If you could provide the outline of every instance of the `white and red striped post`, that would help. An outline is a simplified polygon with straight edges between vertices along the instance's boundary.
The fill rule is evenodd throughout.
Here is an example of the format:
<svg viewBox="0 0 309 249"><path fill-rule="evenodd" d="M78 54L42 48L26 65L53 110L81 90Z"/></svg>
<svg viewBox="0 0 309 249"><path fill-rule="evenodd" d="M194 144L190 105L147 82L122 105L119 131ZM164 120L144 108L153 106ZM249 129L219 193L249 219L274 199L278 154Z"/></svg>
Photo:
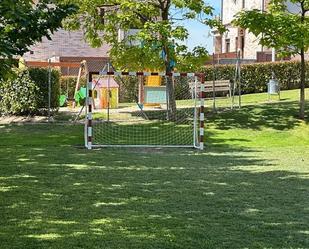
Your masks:
<svg viewBox="0 0 309 249"><path fill-rule="evenodd" d="M205 118L205 100L206 96L205 87L205 75L203 74L201 74L200 78L201 82L200 89L200 125L199 142L199 148L200 150L204 150L204 142Z"/></svg>
<svg viewBox="0 0 309 249"><path fill-rule="evenodd" d="M92 136L93 131L92 124L92 99L93 95L92 82L92 75L89 75L88 78L88 83L87 90L88 88L87 99L87 136L87 149L91 150L92 148L93 137Z"/></svg>
<svg viewBox="0 0 309 249"><path fill-rule="evenodd" d="M116 72L101 71L100 74L102 76L161 76L180 77L193 77L197 74L193 73L185 73L173 72L169 73L161 72L120 72L114 71Z"/></svg>

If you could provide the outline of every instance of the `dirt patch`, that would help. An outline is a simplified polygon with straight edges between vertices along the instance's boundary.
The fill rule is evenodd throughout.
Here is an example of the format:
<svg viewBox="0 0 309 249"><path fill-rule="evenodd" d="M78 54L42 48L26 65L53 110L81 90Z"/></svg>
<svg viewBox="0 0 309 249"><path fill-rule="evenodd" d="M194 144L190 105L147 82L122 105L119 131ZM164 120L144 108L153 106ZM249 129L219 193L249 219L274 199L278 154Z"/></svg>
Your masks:
<svg viewBox="0 0 309 249"><path fill-rule="evenodd" d="M49 120L47 116L34 115L22 116L10 115L12 116L1 116L0 114L0 123L1 125L10 124L21 124L25 123L34 124L53 122L58 123L73 123L79 111L79 109L64 108L60 108L58 112L54 113L50 120ZM76 123L80 123L85 122L83 121L85 120L81 119L76 121Z"/></svg>
<svg viewBox="0 0 309 249"><path fill-rule="evenodd" d="M24 123L43 123L48 122L48 118L43 116L0 116L0 124L7 124Z"/></svg>

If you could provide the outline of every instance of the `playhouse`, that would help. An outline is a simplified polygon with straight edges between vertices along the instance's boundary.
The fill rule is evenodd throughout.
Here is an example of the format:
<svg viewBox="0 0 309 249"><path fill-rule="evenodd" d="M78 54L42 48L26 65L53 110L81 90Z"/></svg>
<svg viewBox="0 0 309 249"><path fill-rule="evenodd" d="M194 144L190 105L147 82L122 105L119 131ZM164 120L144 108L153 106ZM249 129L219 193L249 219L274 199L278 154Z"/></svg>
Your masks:
<svg viewBox="0 0 309 249"><path fill-rule="evenodd" d="M104 109L111 108L113 109L118 108L119 100L119 84L115 81L113 77L108 77L110 78L100 78L99 80L95 80L95 78L92 82L93 88L93 95L94 105L95 109Z"/></svg>
<svg viewBox="0 0 309 249"><path fill-rule="evenodd" d="M165 104L166 102L166 87L162 85L162 77L160 76L147 76L145 82L146 83L141 86L140 85L139 94L139 102L144 105L147 106L160 106L160 104Z"/></svg>

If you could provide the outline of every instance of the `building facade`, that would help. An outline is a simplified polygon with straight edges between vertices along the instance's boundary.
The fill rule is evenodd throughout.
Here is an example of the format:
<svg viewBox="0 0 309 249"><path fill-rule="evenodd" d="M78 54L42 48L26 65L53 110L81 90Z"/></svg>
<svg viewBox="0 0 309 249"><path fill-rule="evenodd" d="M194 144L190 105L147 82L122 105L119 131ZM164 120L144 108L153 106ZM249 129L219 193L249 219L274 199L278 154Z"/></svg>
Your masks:
<svg viewBox="0 0 309 249"><path fill-rule="evenodd" d="M229 59L236 58L237 54L237 51L239 51L242 59L260 62L272 61L272 50L259 44L259 38L254 35L246 30L231 25L233 19L236 14L242 10L248 10L257 9L263 11L267 11L268 5L270 0L221 0L221 18L223 25L229 30L222 35L215 33L214 40L214 51L216 58L221 59ZM288 1L287 4L289 11L295 13L299 13L298 7ZM291 58L285 58L288 60Z"/></svg>
<svg viewBox="0 0 309 249"><path fill-rule="evenodd" d="M82 31L68 31L60 29L51 36L52 39L43 38L41 42L34 45L35 46L30 47L30 51L24 54L23 58L27 61L48 61L49 58L54 62L80 62L86 60L90 66L90 70L97 71L101 70L109 59L109 46L105 44L99 48L93 48L84 40L84 36ZM64 69L62 69L63 72L68 72L65 74L72 74ZM76 70L72 70L71 73L76 75Z"/></svg>

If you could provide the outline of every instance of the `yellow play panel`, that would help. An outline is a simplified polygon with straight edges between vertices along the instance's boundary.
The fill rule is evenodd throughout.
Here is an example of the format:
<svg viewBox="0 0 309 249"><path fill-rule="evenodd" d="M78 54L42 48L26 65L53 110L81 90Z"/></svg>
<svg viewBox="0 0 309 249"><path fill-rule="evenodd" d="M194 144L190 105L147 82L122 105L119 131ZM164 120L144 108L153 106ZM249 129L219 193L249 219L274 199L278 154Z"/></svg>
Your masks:
<svg viewBox="0 0 309 249"><path fill-rule="evenodd" d="M101 105L103 109L104 109L108 108L108 100L109 102L109 108L114 108L118 108L118 99L119 93L118 88L110 88L109 90L106 88L101 88L101 94L102 98L101 99Z"/></svg>

